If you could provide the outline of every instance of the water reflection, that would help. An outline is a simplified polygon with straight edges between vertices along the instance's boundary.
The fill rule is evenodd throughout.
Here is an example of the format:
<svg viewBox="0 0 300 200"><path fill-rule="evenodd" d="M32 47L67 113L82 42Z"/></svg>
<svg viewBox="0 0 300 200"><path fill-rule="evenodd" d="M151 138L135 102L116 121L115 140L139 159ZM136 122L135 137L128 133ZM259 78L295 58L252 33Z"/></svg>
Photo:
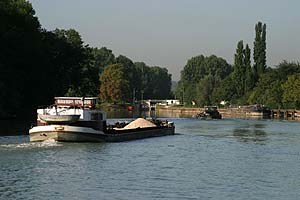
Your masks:
<svg viewBox="0 0 300 200"><path fill-rule="evenodd" d="M140 117L147 118L184 118L188 117L191 118L193 114L191 113L169 112L171 111L159 111L159 112L154 110L148 111L141 111L137 110L129 111L126 109L109 109L103 111L107 112L107 117L108 119L119 118L136 118Z"/></svg>
<svg viewBox="0 0 300 200"><path fill-rule="evenodd" d="M159 112L157 112L157 114L159 117L170 118L190 118L196 113L190 113L186 112L184 113L177 110L172 111L168 110L168 111L163 110L159 110Z"/></svg>
<svg viewBox="0 0 300 200"><path fill-rule="evenodd" d="M253 123L247 123L233 129L233 136L237 138L239 141L244 142L263 142L267 140L267 133L263 130L266 128L266 124L261 123L257 123L251 124Z"/></svg>

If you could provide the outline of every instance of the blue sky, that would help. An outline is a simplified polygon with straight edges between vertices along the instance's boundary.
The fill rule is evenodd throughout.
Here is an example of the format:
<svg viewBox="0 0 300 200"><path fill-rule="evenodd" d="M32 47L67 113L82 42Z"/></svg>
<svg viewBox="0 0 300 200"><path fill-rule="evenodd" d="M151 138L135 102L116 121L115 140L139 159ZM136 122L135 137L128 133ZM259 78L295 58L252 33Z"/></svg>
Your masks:
<svg viewBox="0 0 300 200"><path fill-rule="evenodd" d="M41 23L43 28L50 30L57 28L67 29L74 28L80 33L85 43L93 47L106 47L112 50L117 57L120 53L135 61L143 61L151 66L156 65L167 68L172 75L173 80L179 80L181 71L189 58L202 54L208 56L213 54L222 57L232 64L237 43L240 39L249 44L252 51L254 36L254 26L259 20L267 24L267 65L273 67L277 65L283 60L292 61L300 61L300 0L294 0L166 0L49 0L29 0L32 4Z"/></svg>

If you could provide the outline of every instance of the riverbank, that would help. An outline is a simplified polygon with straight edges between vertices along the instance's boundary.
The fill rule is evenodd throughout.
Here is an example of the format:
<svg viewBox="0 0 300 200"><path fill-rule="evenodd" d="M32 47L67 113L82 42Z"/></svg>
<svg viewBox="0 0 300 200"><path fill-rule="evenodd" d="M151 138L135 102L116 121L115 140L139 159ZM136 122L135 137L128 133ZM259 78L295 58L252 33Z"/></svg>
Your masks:
<svg viewBox="0 0 300 200"><path fill-rule="evenodd" d="M114 107L108 107L104 109L107 113L108 119L119 119L123 118L130 119L134 119L138 117L142 117L149 118L153 117L164 118L191 118L192 116L204 111L204 108L198 108L176 107L167 107L157 106L156 110L148 111L140 111L136 109L130 111L125 107L121 108L121 107L116 106ZM36 120L36 117L32 118L22 119L4 120L0 120L0 136L9 135L19 135L28 134L28 131L32 124L34 124ZM253 119L261 119L265 117L262 114L257 112L247 112L246 110L239 108L221 108L217 110L222 114L222 118L226 118ZM296 120L300 120L300 110L271 110L271 116L265 118L271 118L272 114L274 119Z"/></svg>
<svg viewBox="0 0 300 200"><path fill-rule="evenodd" d="M265 111L260 112L256 111L249 111L249 109L241 108L219 108L218 110L224 119L225 118L275 118L279 118L296 120L300 120L300 110L290 109L285 109L287 110L281 109L276 109ZM190 117L204 111L204 108L200 108L178 107L174 107L168 106L170 107L158 107L156 108L156 112L160 115L167 113L180 117Z"/></svg>

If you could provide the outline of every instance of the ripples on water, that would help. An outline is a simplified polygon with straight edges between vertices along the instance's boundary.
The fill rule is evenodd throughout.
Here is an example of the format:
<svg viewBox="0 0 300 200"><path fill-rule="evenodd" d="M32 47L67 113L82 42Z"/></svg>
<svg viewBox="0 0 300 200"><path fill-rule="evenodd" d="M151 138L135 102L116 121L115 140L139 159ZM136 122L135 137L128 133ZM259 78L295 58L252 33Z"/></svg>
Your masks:
<svg viewBox="0 0 300 200"><path fill-rule="evenodd" d="M20 149L39 148L43 148L52 147L61 146L63 145L57 142L53 139L52 140L48 140L41 142L31 143L27 142L25 143L7 144L0 144L1 149L2 148L6 148L10 150L16 149ZM9 140L13 139L14 138L9 138Z"/></svg>
<svg viewBox="0 0 300 200"><path fill-rule="evenodd" d="M0 199L299 199L300 193L300 159L300 126L299 122L282 121L229 119L221 120L198 120L186 118L168 119L176 123L176 135L163 137L146 139L120 143L95 144L89 143L61 143L53 141L48 141L37 143L29 143L29 136L22 136L0 137Z"/></svg>

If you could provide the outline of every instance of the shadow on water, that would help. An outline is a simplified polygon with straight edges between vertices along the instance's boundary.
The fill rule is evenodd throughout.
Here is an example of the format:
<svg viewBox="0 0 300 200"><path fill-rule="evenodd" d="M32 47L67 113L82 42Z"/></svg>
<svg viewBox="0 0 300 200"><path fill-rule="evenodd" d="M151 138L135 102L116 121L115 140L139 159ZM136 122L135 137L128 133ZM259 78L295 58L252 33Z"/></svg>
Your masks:
<svg viewBox="0 0 300 200"><path fill-rule="evenodd" d="M28 134L28 130L29 130L33 123L35 123L35 120L31 119L9 119L5 120L0 120L0 136L20 135L24 135Z"/></svg>
<svg viewBox="0 0 300 200"><path fill-rule="evenodd" d="M267 130L269 130L267 121L252 120L236 119L209 120L190 120L185 125L180 128L189 134L194 137L200 136L203 137L207 137L215 139L223 139L225 138L238 140L240 142L254 142L260 144L264 144L268 138L268 134Z"/></svg>
<svg viewBox="0 0 300 200"><path fill-rule="evenodd" d="M252 124L250 123L248 124L244 124L241 126L233 129L233 136L242 142L263 142L267 140L267 133L263 130L266 128L266 124L260 123L256 123Z"/></svg>

